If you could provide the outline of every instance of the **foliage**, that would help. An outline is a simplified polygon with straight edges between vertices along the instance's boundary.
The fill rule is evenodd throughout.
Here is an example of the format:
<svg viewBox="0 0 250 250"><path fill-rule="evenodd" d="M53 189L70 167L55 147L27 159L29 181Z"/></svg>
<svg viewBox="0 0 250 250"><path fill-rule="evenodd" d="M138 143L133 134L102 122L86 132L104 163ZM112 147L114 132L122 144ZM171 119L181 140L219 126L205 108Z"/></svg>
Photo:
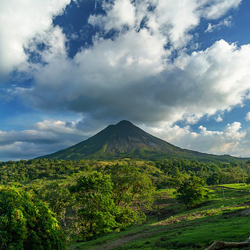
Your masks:
<svg viewBox="0 0 250 250"><path fill-rule="evenodd" d="M250 174L250 168L249 163L243 161L221 162L203 162L195 160L179 159L175 158L173 159L167 159L160 161L153 162L151 161L136 161L128 159L108 161L84 160L75 161L67 160L36 159L32 160L25 160L4 162L0 162L0 184L6 184L11 182L28 183L35 180L47 181L45 180L60 180L63 182L71 177L79 175L83 173L90 172L94 170L104 172L106 166L114 167L118 163L123 166L127 165L135 168L141 172L145 170L153 183L159 188L178 186L183 179L189 175L194 174L206 180L208 185L231 183L246 182Z"/></svg>
<svg viewBox="0 0 250 250"><path fill-rule="evenodd" d="M57 216L62 222L65 227L66 225L66 221L65 219L66 211L72 199L68 188L64 185L60 185L57 183L53 183L44 187L40 190L38 191L40 198L48 203L50 208Z"/></svg>
<svg viewBox="0 0 250 250"><path fill-rule="evenodd" d="M76 185L70 188L71 192L75 194L77 205L79 206L77 214L78 227L83 237L90 238L95 235L110 232L116 228L124 228L132 224L144 221L146 218L145 214L139 208L135 208L136 203L140 207L151 202L151 197L154 189L150 178L145 174L140 173L135 167L116 165L107 169L111 176L109 174L103 175L102 173L94 172L90 174L81 176L79 178Z"/></svg>
<svg viewBox="0 0 250 250"><path fill-rule="evenodd" d="M116 220L119 224L119 228L122 229L124 229L129 226L135 224L140 224L146 220L146 216L144 212L140 210L135 210L129 207L127 207L119 206L118 208L117 206L118 212L116 215Z"/></svg>
<svg viewBox="0 0 250 250"><path fill-rule="evenodd" d="M3 162L0 162L0 184L9 185L16 182L25 185L25 190L30 190L35 189L36 197L32 195L33 199L40 199L46 202L52 211L57 215L57 219L61 222L65 231L73 238L76 231L71 227L78 219L78 229L88 228L90 224L85 219L93 216L96 221L92 224L105 228L102 230L96 229L96 233L89 234L89 238L93 235L100 234L114 230L124 229L130 225L144 221L146 217L145 213L150 213L149 219L155 212L149 212L146 208L153 203L154 191L154 187L163 188L181 187L194 174L205 181L201 184L205 187L205 182L209 185L218 185L232 183L250 183L250 162L239 161L225 162L204 162L179 158L171 159L165 159L161 161L137 161L126 158L109 161L85 160L74 161L68 160L62 160L40 159ZM77 191L73 194L77 197L76 204L73 195L69 193L67 186L72 185L78 186L77 179L83 175L87 178L94 170L106 177L111 187L108 196L112 209L106 208L103 201L98 209L97 204L101 199L97 198L95 202L94 199L99 196L93 196L91 201L97 208L92 212L83 210L87 207L79 198L82 190ZM159 203L160 219L167 214L173 215L171 211L175 211L176 206L172 207L168 202L166 209L162 203ZM224 203L229 197L229 190L225 189L221 194ZM97 212L99 208L102 213L98 215ZM93 186L92 191L94 195L95 186ZM112 223L106 222L109 218ZM106 195L105 191L100 191ZM163 198L161 202L165 202ZM224 206L223 202L220 206ZM76 216L76 209L78 212Z"/></svg>
<svg viewBox="0 0 250 250"><path fill-rule="evenodd" d="M206 199L209 198L208 193L208 189L203 185L205 185L204 181L200 178L196 176L191 176L191 177L185 180L184 181L180 186L177 191L177 199L188 207L191 207L200 203Z"/></svg>
<svg viewBox="0 0 250 250"><path fill-rule="evenodd" d="M223 198L220 187L211 187L213 198L211 201L199 206L189 209L183 209L183 206L177 203L172 191L170 193L168 189L159 190L162 194L163 199L161 200L163 208L166 212L170 209L174 210L172 216L161 217L161 221L157 221L157 215L153 216L151 215L149 220L145 223L139 226L132 226L118 233L114 233L101 236L94 240L87 242L76 243L71 245L71 250L86 249L112 248L125 250L134 249L143 249L147 250L152 249L162 250L167 249L180 249L184 250L197 249L204 249L210 245L214 240L235 241L245 241L249 234L249 217L241 215L241 212L249 208L250 197L249 197L250 185L234 184L229 184L225 190L225 195L227 199Z"/></svg>
<svg viewBox="0 0 250 250"><path fill-rule="evenodd" d="M154 188L151 180L146 173L141 173L137 167L133 166L116 164L116 165L109 168L108 171L111 175L111 178L114 185L113 192L113 198L116 205L121 205L127 207L131 204L135 198L139 205L148 204L152 203L152 196L154 192Z"/></svg>
<svg viewBox="0 0 250 250"><path fill-rule="evenodd" d="M58 250L65 249L65 238L55 218L53 213L49 210L47 205L41 201L37 199L34 195L24 191L23 189L14 187L0 187L0 249L17 250L30 250L34 249L41 250Z"/></svg>
<svg viewBox="0 0 250 250"><path fill-rule="evenodd" d="M117 164L113 166L107 166L106 171L111 175L111 179L113 183L113 192L112 197L117 208L118 212L116 216L116 220L120 225L121 228L124 228L132 224L136 223L140 223L146 220L146 216L142 209L148 208L152 205L153 201L153 195L155 189L150 178L148 174L140 172L138 167L125 164Z"/></svg>
<svg viewBox="0 0 250 250"><path fill-rule="evenodd" d="M104 175L100 173L95 172L86 176L82 176L77 180L77 184L71 188L71 192L75 193L75 196L79 207L77 215L78 215L78 219L79 229L83 237L89 238L97 234L111 232L115 228L119 226L115 219L116 214L117 210L113 201L112 196L112 192L113 186L109 175Z"/></svg>

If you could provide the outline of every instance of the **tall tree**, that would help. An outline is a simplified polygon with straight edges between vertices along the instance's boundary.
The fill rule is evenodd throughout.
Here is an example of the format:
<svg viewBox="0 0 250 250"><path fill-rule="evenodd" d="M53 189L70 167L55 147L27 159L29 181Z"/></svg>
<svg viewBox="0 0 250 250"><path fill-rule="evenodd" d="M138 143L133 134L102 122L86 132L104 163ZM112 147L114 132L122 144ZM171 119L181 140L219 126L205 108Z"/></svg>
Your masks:
<svg viewBox="0 0 250 250"><path fill-rule="evenodd" d="M113 186L109 175L104 175L100 173L95 172L85 176L81 176L77 181L76 185L71 187L71 192L75 193L76 200L79 207L77 214L78 218L78 226L82 236L88 239L97 234L111 232L114 228L118 227L118 223L116 222L115 218L117 211L116 207L112 198L112 194Z"/></svg>

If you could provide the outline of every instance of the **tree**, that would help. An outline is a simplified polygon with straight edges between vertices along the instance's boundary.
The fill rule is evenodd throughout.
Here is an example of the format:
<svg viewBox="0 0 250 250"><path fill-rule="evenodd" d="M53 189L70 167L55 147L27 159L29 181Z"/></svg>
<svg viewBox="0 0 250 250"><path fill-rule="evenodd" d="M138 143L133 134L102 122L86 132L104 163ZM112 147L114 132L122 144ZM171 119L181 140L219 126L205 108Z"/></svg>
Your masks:
<svg viewBox="0 0 250 250"><path fill-rule="evenodd" d="M145 173L141 173L136 166L120 165L116 164L107 171L111 174L111 178L114 185L113 191L113 195L114 201L117 206L120 205L127 207L135 200L141 205L147 205L152 203L152 196L155 189L149 176Z"/></svg>
<svg viewBox="0 0 250 250"><path fill-rule="evenodd" d="M189 173L188 175L185 171L181 172L180 171L178 168L179 167L175 167L173 170L172 177L173 175L172 180L172 185L175 187L180 187L180 186L184 181L185 180L189 177Z"/></svg>
<svg viewBox="0 0 250 250"><path fill-rule="evenodd" d="M68 188L64 185L60 185L57 183L53 183L47 186L46 186L40 190L39 191L39 195L41 199L48 203L50 208L57 216L60 221L61 219L62 224L66 227L66 221L65 214L66 216L66 211L71 201L71 196Z"/></svg>
<svg viewBox="0 0 250 250"><path fill-rule="evenodd" d="M116 221L120 224L120 228L124 228L132 224L136 223L140 223L146 219L146 215L142 210L151 206L153 202L152 196L155 189L153 185L151 180L147 174L139 171L138 167L126 165L117 164L114 166L108 167L106 169L111 176L111 179L113 183L113 192L112 197L116 206L118 210L116 217Z"/></svg>
<svg viewBox="0 0 250 250"><path fill-rule="evenodd" d="M218 185L220 182L220 174L216 172L213 173L208 177L206 181L208 185Z"/></svg>
<svg viewBox="0 0 250 250"><path fill-rule="evenodd" d="M208 194L208 190L209 189L205 188L205 184L203 180L200 178L196 176L192 176L189 178L184 180L177 191L177 199L188 207L191 207L200 203L206 199L209 198Z"/></svg>
<svg viewBox="0 0 250 250"><path fill-rule="evenodd" d="M82 176L77 180L77 184L69 189L75 194L77 203L79 207L77 214L78 218L78 225L80 232L82 236L88 239L98 234L103 233L111 232L115 228L119 226L115 219L117 211L117 209L112 198L112 192L113 186L109 175L104 175L100 173L95 172L86 176Z"/></svg>
<svg viewBox="0 0 250 250"><path fill-rule="evenodd" d="M42 250L60 250L65 249L65 238L53 214L49 209L47 205L30 193L26 192L21 188L11 187L0 187L0 249L17 250L31 250L35 249Z"/></svg>

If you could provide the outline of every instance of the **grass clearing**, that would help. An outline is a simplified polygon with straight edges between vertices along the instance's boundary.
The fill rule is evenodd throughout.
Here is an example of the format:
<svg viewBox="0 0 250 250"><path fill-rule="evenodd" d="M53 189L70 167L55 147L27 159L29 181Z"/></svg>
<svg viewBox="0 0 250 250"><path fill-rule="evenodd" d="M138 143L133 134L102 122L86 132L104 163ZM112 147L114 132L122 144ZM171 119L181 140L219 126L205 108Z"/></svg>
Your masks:
<svg viewBox="0 0 250 250"><path fill-rule="evenodd" d="M241 214L250 207L250 185L234 184L210 187L210 192L211 200L205 202L201 205L191 209L187 209L182 205L178 203L174 197L174 189L163 189L158 191L156 195L158 199L156 209L162 212L174 210L174 214L164 214L162 219L158 221L159 217L155 211L151 212L146 223L137 226L133 226L123 231L111 233L107 235L101 236L94 240L87 242L74 242L69 247L70 250L81 250L89 249L93 250L112 249L122 250L137 249L166 249L204 249L210 245L214 240L231 241L245 241L249 235L250 229L250 218Z"/></svg>

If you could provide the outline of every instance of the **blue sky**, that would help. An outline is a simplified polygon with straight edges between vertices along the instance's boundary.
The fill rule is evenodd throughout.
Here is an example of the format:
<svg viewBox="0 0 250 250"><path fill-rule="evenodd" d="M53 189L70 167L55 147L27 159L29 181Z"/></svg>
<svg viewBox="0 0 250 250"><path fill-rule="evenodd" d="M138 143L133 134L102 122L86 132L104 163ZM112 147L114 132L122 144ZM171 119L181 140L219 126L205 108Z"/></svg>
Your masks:
<svg viewBox="0 0 250 250"><path fill-rule="evenodd" d="M27 159L54 152L88 138L106 126L127 119L152 134L180 147L215 154L229 154L237 156L250 156L250 17L249 13L250 5L249 0L74 0L36 0L1 0L0 6L0 161Z"/></svg>

